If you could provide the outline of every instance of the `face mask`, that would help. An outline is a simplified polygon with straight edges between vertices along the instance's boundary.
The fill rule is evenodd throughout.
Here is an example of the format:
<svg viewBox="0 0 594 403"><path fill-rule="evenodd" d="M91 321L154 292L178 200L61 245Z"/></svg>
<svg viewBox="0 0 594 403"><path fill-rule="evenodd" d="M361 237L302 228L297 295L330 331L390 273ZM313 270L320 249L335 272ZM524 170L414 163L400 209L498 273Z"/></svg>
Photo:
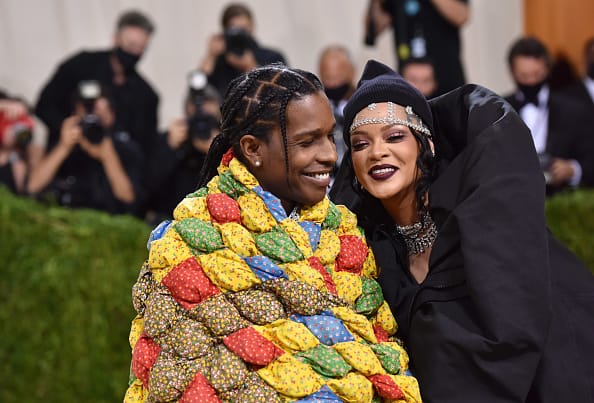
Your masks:
<svg viewBox="0 0 594 403"><path fill-rule="evenodd" d="M587 75L592 79L594 79L594 62L590 63L589 63L587 67Z"/></svg>
<svg viewBox="0 0 594 403"><path fill-rule="evenodd" d="M516 82L517 87L524 96L526 103L532 103L538 107L538 94L546 82L547 81L543 81L533 85L524 85Z"/></svg>
<svg viewBox="0 0 594 403"><path fill-rule="evenodd" d="M336 103L340 102L349 90L351 86L347 83L344 84L337 87L327 87L325 88L325 92L328 98L332 101Z"/></svg>
<svg viewBox="0 0 594 403"><path fill-rule="evenodd" d="M122 48L118 47L115 50L115 54L119 62L122 66L126 74L129 74L134 71L135 66L141 58L141 55L137 55L124 51Z"/></svg>

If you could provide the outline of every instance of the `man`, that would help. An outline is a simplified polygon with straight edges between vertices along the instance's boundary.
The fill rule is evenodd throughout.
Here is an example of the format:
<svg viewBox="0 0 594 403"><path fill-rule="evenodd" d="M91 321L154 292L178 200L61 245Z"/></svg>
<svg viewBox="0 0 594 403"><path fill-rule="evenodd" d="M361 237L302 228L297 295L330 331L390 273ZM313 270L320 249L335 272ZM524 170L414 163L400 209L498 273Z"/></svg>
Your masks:
<svg viewBox="0 0 594 403"><path fill-rule="evenodd" d="M99 81L103 87L107 89L111 95L117 121L115 125L127 132L141 145L144 152L148 153L150 145L156 135L158 98L157 94L135 69L136 65L142 56L149 43L150 37L154 30L152 22L142 13L135 11L122 13L117 22L112 49L91 52L83 51L65 60L57 69L41 92L35 111L39 117L49 128L49 142L50 147L58 143L62 121L71 114L72 107L72 97L81 81L90 80Z"/></svg>
<svg viewBox="0 0 594 403"><path fill-rule="evenodd" d="M510 49L508 59L510 71L517 88L515 92L505 98L518 112L531 131L537 152L541 158L541 162L547 183L547 192L550 194L567 187L586 186L594 186L594 170L592 157L594 150L594 115L566 95L551 91L547 82L550 72L551 61L547 49L538 39L531 37L524 37L515 42Z"/></svg>
<svg viewBox="0 0 594 403"><path fill-rule="evenodd" d="M38 196L42 199L53 199L62 206L78 208L91 208L115 214L125 213L140 214L139 203L142 196L143 154L138 144L124 131L118 130L116 126L117 117L110 98L104 89L95 81L87 81L82 84L75 101L72 115L63 120L58 141L49 147L49 151L31 172L28 185L29 192Z"/></svg>
<svg viewBox="0 0 594 403"><path fill-rule="evenodd" d="M400 65L400 73L402 77L416 88L428 99L434 97L437 90L438 85L435 77L435 73L433 65L427 58L412 58Z"/></svg>
<svg viewBox="0 0 594 403"><path fill-rule="evenodd" d="M369 0L369 11L366 21L366 45L373 45L377 35L390 26L393 30L396 55L399 64L404 64L409 58L430 58L434 65L438 86L435 95L440 95L458 87L465 83L464 72L461 60L461 52L460 29L470 18L469 0Z"/></svg>
<svg viewBox="0 0 594 403"><path fill-rule="evenodd" d="M214 34L210 39L207 46L208 50L199 68L208 76L208 81L221 95L225 94L228 85L231 81L242 73L264 65L276 62L286 63L284 56L278 51L260 46L253 37L254 27L254 22L251 11L247 6L238 3L228 5L223 12L221 22L223 33Z"/></svg>
<svg viewBox="0 0 594 403"><path fill-rule="evenodd" d="M349 53L347 49L341 46L333 45L323 49L319 59L319 76L321 81L325 88L325 92L331 103L337 124L335 129L334 136L338 157L337 166L339 166L343 155L346 149L342 136L343 109L354 90L354 84L355 68Z"/></svg>

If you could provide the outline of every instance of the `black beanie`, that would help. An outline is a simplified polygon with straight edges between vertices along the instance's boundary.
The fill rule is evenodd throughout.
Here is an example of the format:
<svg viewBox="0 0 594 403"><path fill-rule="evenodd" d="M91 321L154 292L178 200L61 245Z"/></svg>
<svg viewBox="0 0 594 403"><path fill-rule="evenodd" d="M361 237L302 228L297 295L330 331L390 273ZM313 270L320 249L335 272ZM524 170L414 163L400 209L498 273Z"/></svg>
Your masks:
<svg viewBox="0 0 594 403"><path fill-rule="evenodd" d="M426 98L415 88L389 67L375 60L369 60L366 65L361 78L353 95L351 96L344 109L344 114L343 137L346 144L350 147L350 127L357 113L372 103L392 102L404 107L411 106L415 114L419 116L432 135L434 134L432 113Z"/></svg>

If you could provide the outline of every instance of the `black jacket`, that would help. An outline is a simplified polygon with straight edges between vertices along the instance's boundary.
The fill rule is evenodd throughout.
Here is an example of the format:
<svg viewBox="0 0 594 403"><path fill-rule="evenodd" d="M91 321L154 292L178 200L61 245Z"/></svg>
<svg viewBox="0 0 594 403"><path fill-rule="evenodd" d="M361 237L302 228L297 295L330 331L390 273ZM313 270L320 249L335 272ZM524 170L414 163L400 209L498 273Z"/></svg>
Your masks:
<svg viewBox="0 0 594 403"><path fill-rule="evenodd" d="M545 151L552 157L567 159L573 159L579 162L582 168L581 186L594 186L594 110L588 108L565 92L551 91L548 102L548 115L547 138ZM518 112L521 106L515 93L504 97ZM561 189L551 189L550 193Z"/></svg>
<svg viewBox="0 0 594 403"><path fill-rule="evenodd" d="M430 102L434 118L436 151L441 159L439 173L429 191L430 211L438 228L438 236L431 251L428 276L419 286L410 275L406 250L401 240L393 234L389 218L369 217L368 211L382 211L381 206L355 205L381 270L379 280L387 300L399 323L398 335L403 339L410 355L412 369L419 381L424 402L594 402L594 341L591 336L594 319L594 279L587 269L550 234L546 226L544 211L544 182L529 132L519 117L503 99L482 87L467 85Z"/></svg>
<svg viewBox="0 0 594 403"><path fill-rule="evenodd" d="M69 58L60 64L56 71L42 90L35 109L35 114L49 127L49 146L55 144L59 139L60 128L63 120L73 114L73 97L77 90L78 83L83 80L96 80L106 87L115 110L117 127L129 133L147 155L157 133L157 111L159 99L157 94L149 84L135 71L130 74L123 85L117 86L113 83L114 73L110 63L111 51L101 51L89 52L83 51Z"/></svg>

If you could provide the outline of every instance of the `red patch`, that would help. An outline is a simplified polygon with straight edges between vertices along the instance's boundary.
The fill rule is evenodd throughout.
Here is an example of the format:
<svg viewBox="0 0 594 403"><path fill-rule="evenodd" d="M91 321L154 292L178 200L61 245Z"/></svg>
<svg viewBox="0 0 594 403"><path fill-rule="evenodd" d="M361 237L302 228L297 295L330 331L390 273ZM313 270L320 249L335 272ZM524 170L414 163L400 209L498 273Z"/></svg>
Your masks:
<svg viewBox="0 0 594 403"><path fill-rule="evenodd" d="M405 399L405 395L399 386L394 382L392 378L387 375L373 375L368 377L374 386L377 392L381 397L393 400Z"/></svg>
<svg viewBox="0 0 594 403"><path fill-rule="evenodd" d="M229 149L222 157L221 161L222 165L226 166L228 167L231 160L235 157L232 148L229 148Z"/></svg>
<svg viewBox="0 0 594 403"><path fill-rule="evenodd" d="M279 348L269 340L264 337L251 327L247 327L239 330L223 338L224 344L233 352L245 361L252 364L260 366L266 366L275 359L284 354L283 350Z"/></svg>
<svg viewBox="0 0 594 403"><path fill-rule="evenodd" d="M148 388L148 383L150 371L156 360L161 350L160 346L145 334L142 334L135 346L132 355L132 371L137 378L141 380L145 388Z"/></svg>
<svg viewBox="0 0 594 403"><path fill-rule="evenodd" d="M216 287L204 273L202 268L194 256L175 266L163 279L162 282L169 290L176 301L183 307L188 310L192 308L211 296L219 294L220 290Z"/></svg>
<svg viewBox="0 0 594 403"><path fill-rule="evenodd" d="M211 386L206 378L198 371L184 392L178 403L210 403L221 402L221 400L217 397L215 389Z"/></svg>
<svg viewBox="0 0 594 403"><path fill-rule="evenodd" d="M352 235L344 235L339 237L340 241L340 251L336 259L335 268L336 271L346 271L357 274L360 274L368 253L368 248L359 237Z"/></svg>
<svg viewBox="0 0 594 403"><path fill-rule="evenodd" d="M324 280L326 286L329 292L337 296L337 290L331 276L326 269L317 256L313 256L308 259L309 265L321 274Z"/></svg>
<svg viewBox="0 0 594 403"><path fill-rule="evenodd" d="M373 328L374 333L379 343L384 342L388 342L389 340L389 335L387 331L382 327L379 325L374 325Z"/></svg>
<svg viewBox="0 0 594 403"><path fill-rule="evenodd" d="M240 208L237 202L226 194L220 193L210 194L206 196L207 207L211 216L212 222L222 224L231 222L235 222L241 225L241 219Z"/></svg>

